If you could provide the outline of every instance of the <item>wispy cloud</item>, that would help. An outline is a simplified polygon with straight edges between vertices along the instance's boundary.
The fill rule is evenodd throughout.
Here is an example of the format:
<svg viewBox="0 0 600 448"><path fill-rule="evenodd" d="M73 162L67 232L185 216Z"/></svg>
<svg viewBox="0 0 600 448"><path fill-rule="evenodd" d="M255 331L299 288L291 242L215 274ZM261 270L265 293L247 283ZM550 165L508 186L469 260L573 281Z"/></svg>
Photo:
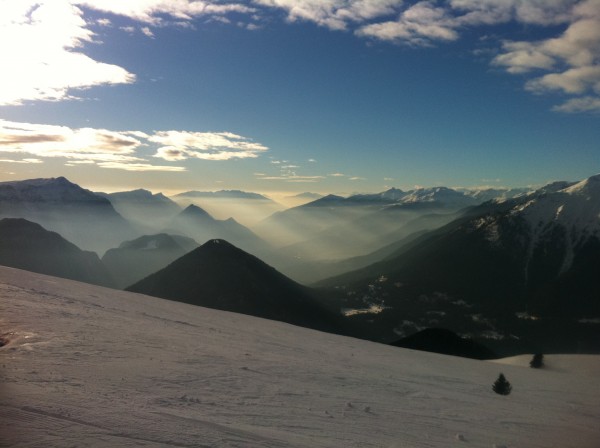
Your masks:
<svg viewBox="0 0 600 448"><path fill-rule="evenodd" d="M27 164L38 164L43 163L43 161L39 159L30 158L26 158L24 159L19 160L7 159L0 159L1 164L2 163L8 163Z"/></svg>
<svg viewBox="0 0 600 448"><path fill-rule="evenodd" d="M555 111L574 113L579 112L600 111L600 3L596 0L587 0L578 2L570 1L557 2L562 8L556 11L554 15L547 13L543 16L532 15L533 19L540 18L539 23L566 23L566 30L557 36L534 42L522 41L510 41L504 42L501 53L493 59L493 64L505 68L508 73L532 76L526 83L526 89L536 93L542 93L556 91L579 97L568 99L564 104L553 107Z"/></svg>
<svg viewBox="0 0 600 448"><path fill-rule="evenodd" d="M310 176L298 175L292 174L294 175L267 176L258 176L256 177L261 180L265 180L276 181L274 180L296 183L314 183L326 177L322 176Z"/></svg>
<svg viewBox="0 0 600 448"><path fill-rule="evenodd" d="M325 176L317 175L313 175L299 174L297 170L300 166L286 160L281 161L271 160L270 164L277 165L272 168L279 168L279 174L275 175L268 175L264 173L254 173L255 177L260 180L273 181L280 181L292 183L313 183L318 182L323 179L325 179Z"/></svg>
<svg viewBox="0 0 600 448"><path fill-rule="evenodd" d="M255 4L284 10L287 14L287 20L293 22L301 20L308 21L336 30L346 30L350 24L393 14L399 9L403 2L399 0L278 0L254 0Z"/></svg>
<svg viewBox="0 0 600 448"><path fill-rule="evenodd" d="M145 163L133 163L111 162L102 162L98 163L98 167L104 168L117 169L129 171L158 171L175 172L179 172L186 171L186 167L174 166L163 166L153 165Z"/></svg>
<svg viewBox="0 0 600 448"><path fill-rule="evenodd" d="M585 97L575 98L571 99L560 105L555 106L552 110L559 112L573 113L590 112L600 112L600 96L583 96Z"/></svg>
<svg viewBox="0 0 600 448"><path fill-rule="evenodd" d="M269 150L266 146L239 135L227 132L206 133L179 131L160 131L149 137L148 141L162 145L154 156L170 161L184 160L190 158L195 158L209 160L227 160L237 158L256 158L259 153Z"/></svg>
<svg viewBox="0 0 600 448"><path fill-rule="evenodd" d="M434 2L424 1L415 4L403 12L397 20L366 25L357 30L356 35L370 37L389 41L404 42L416 45L427 45L431 41L441 40L446 41L456 40L458 36L456 24L448 9L436 6Z"/></svg>
<svg viewBox="0 0 600 448"><path fill-rule="evenodd" d="M345 177L346 175L342 173L336 172L335 173L331 173L327 175L330 177Z"/></svg>
<svg viewBox="0 0 600 448"><path fill-rule="evenodd" d="M197 0L178 0L174 1L156 0L137 0L133 1L111 0L70 0L75 4L83 6L99 11L122 16L151 25L158 26L169 20L175 20L180 22L191 21L196 18L204 16L221 16L233 12L238 13L251 14L255 12L255 8L239 3L230 3L212 0L207 1Z"/></svg>
<svg viewBox="0 0 600 448"><path fill-rule="evenodd" d="M417 47L441 44L459 39L462 34L475 27L492 26L511 22L537 28L548 27L549 33L559 33L539 41L501 41L495 55L491 61L492 65L505 68L508 73L525 75L525 88L535 93L559 92L578 97L569 99L563 104L552 109L561 112L579 112L600 111L600 2L596 0L452 0L441 1L427 0L408 3L403 1L333 0L324 1L310 0L254 0L256 4L285 11L289 22L309 21L334 30L352 30L360 37Z"/></svg>
<svg viewBox="0 0 600 448"><path fill-rule="evenodd" d="M244 137L229 132L209 133L178 131L160 131L150 134L139 131L113 131L104 129L84 128L72 128L64 126L12 122L0 119L0 153L27 154L42 158L66 158L70 164L93 163L100 167L136 171L184 171L185 167L170 165L154 165L139 154L139 149L157 147L155 157L171 162L194 158L209 160L227 160L239 158L257 157L260 152L266 151L267 147Z"/></svg>

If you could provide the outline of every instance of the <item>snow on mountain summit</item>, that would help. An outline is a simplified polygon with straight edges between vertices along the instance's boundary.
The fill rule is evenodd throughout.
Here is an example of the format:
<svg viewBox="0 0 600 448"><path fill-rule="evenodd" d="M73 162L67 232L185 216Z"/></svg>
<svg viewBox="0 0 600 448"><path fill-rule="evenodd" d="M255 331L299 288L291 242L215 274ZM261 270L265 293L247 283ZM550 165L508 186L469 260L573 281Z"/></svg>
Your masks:
<svg viewBox="0 0 600 448"><path fill-rule="evenodd" d="M591 199L595 199L597 202L600 197L600 174L597 174L572 185L564 189L563 191L570 194L581 195L587 195Z"/></svg>
<svg viewBox="0 0 600 448"><path fill-rule="evenodd" d="M563 261L561 272L568 270L571 266L576 252L593 238L600 239L600 174L575 183L557 182L548 185L524 197L516 199L508 213L509 217L516 222L525 222L529 259L535 249L543 245L558 248ZM495 226L496 220L487 221L489 233L494 239L498 239L497 230Z"/></svg>
<svg viewBox="0 0 600 448"><path fill-rule="evenodd" d="M549 225L557 224L566 228L570 234L572 240L576 237L583 237L592 235L597 235L600 230L600 174L570 185L557 191L548 193L544 189L542 194L534 194L531 199L514 207L512 213L521 215L528 221L535 233L542 231Z"/></svg>

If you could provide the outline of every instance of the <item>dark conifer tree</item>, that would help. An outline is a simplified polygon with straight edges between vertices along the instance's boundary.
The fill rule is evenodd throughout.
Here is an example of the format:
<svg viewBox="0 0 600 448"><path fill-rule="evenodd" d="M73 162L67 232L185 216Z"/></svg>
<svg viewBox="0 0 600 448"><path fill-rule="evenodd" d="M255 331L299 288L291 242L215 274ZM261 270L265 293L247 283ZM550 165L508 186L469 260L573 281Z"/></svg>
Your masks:
<svg viewBox="0 0 600 448"><path fill-rule="evenodd" d="M535 354L530 362L530 367L535 368L540 368L544 366L543 358L543 354L539 353L537 354Z"/></svg>
<svg viewBox="0 0 600 448"><path fill-rule="evenodd" d="M492 387L493 391L499 394L503 395L507 395L511 393L512 387L511 385L506 379L502 373L500 373L498 378L494 383Z"/></svg>

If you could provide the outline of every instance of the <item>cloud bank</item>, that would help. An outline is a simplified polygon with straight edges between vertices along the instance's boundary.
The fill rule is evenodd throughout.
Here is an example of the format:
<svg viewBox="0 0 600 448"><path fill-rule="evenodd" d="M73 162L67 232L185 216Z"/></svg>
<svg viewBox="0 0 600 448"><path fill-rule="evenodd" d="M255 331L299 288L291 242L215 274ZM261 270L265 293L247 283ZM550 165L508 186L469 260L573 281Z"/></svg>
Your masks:
<svg viewBox="0 0 600 448"><path fill-rule="evenodd" d="M176 162L191 158L210 160L225 160L254 157L259 153L269 150L266 146L252 141L248 138L227 132L205 133L178 131L159 131L149 134L139 131L115 131L91 128L72 128L64 126L12 122L0 119L0 153L36 157L23 159L23 163L37 163L44 158L66 158L69 165L80 164L95 164L99 167L132 171L185 171L186 167L174 165L154 165L140 155L140 148L155 148L154 157L170 162Z"/></svg>

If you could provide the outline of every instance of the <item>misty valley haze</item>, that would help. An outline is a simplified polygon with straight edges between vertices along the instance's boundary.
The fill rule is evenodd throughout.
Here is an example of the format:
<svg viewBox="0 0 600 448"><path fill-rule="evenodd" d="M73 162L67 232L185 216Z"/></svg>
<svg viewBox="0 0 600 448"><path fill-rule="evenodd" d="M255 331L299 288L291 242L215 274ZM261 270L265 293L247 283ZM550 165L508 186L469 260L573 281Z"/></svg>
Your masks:
<svg viewBox="0 0 600 448"><path fill-rule="evenodd" d="M0 183L0 214L3 218L2 260L5 265L200 305L269 318L387 343L408 337L428 328L444 328L483 344L502 356L534 351L575 353L600 351L600 282L596 267L600 265L600 175L577 182L555 182L533 192L525 189L472 191L437 187L404 191L394 188L378 193L347 196L326 195L287 210L264 196L241 191L191 192L170 197L144 190L107 194L91 192L63 178ZM257 215L265 214L265 203L276 211L249 228L237 221L250 209L257 208ZM230 216L217 219L204 209L204 200Z"/></svg>

